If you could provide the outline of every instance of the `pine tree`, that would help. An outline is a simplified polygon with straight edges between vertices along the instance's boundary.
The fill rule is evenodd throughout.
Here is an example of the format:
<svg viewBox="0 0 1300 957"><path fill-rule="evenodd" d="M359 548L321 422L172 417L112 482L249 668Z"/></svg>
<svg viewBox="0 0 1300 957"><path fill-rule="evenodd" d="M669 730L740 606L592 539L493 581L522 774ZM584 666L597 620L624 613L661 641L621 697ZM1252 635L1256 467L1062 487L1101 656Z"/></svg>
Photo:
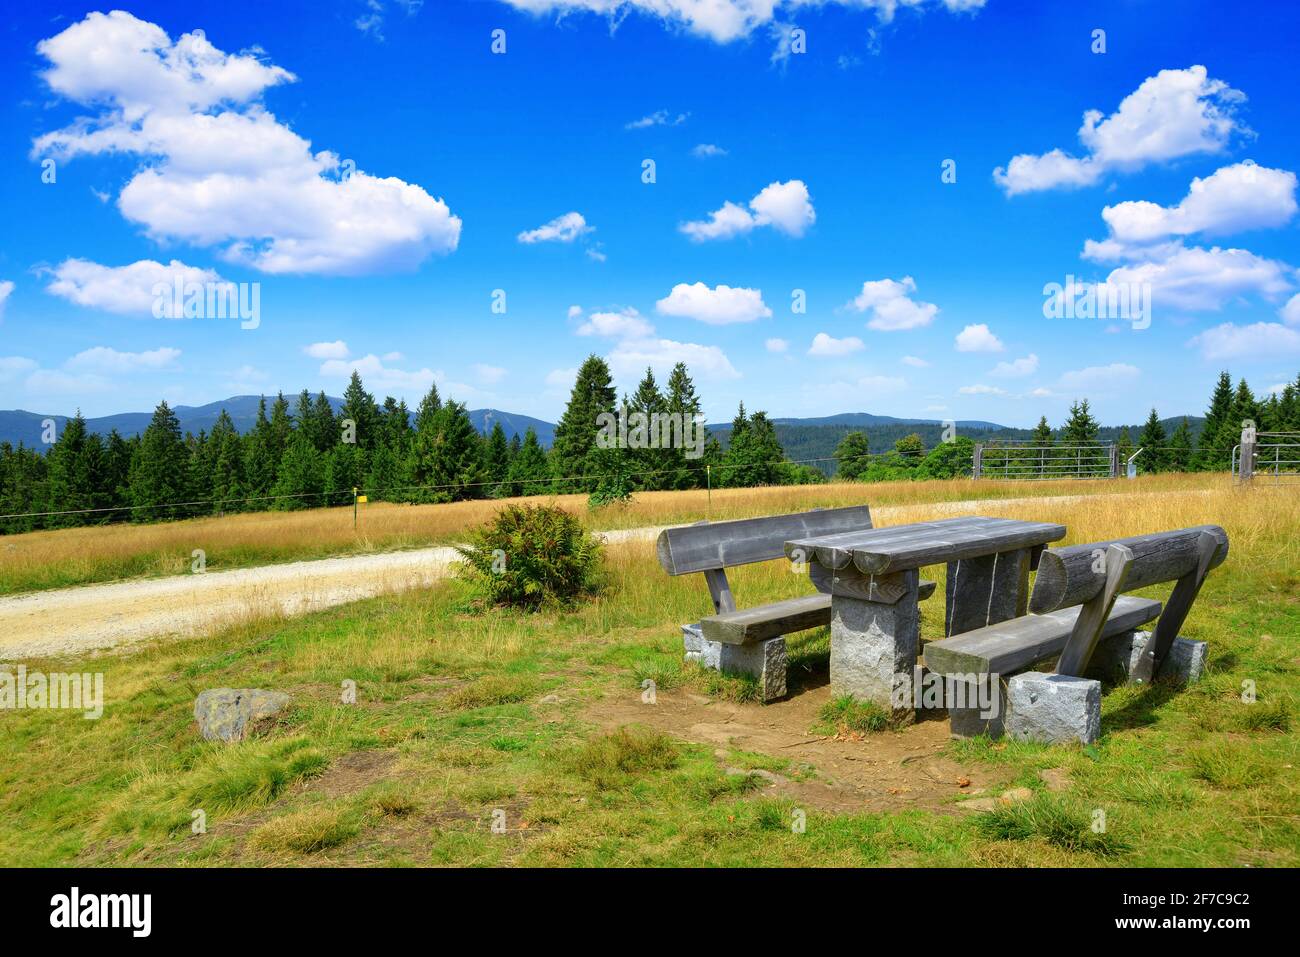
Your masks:
<svg viewBox="0 0 1300 957"><path fill-rule="evenodd" d="M377 446L380 440L381 415L373 396L365 390L358 372L353 370L349 383L344 393L344 400L338 416L340 433L344 422L350 420L355 425L355 445L363 452L369 452Z"/></svg>
<svg viewBox="0 0 1300 957"><path fill-rule="evenodd" d="M1032 434L1032 444L1035 446L1049 447L1053 445L1053 432L1049 424L1045 415L1040 417L1040 421L1035 427Z"/></svg>
<svg viewBox="0 0 1300 957"><path fill-rule="evenodd" d="M646 372L630 400L624 402L624 415L628 417L628 448L625 455L618 456L632 475L632 482L635 488L651 490L666 488L674 476L672 470L677 464L672 443L674 439L680 442L681 437L658 427L655 417L662 417L667 410L667 402L658 387L652 368L647 367ZM645 416L644 424L637 422L635 427L630 417L633 412Z"/></svg>
<svg viewBox="0 0 1300 957"><path fill-rule="evenodd" d="M596 447L596 437L600 427L600 416L615 412L616 396L609 368L604 360L593 354L586 359L580 368L567 406L555 430L555 437L549 458L557 492L591 492L595 486L595 479L596 467L592 454Z"/></svg>
<svg viewBox="0 0 1300 957"><path fill-rule="evenodd" d="M116 429L111 429L106 444L104 466L104 476L101 486L107 499L105 505L118 511L130 503L129 482L130 467L138 437L129 442L120 435ZM108 514L111 521L120 521L127 517L127 512L115 511Z"/></svg>
<svg viewBox="0 0 1300 957"><path fill-rule="evenodd" d="M1071 404L1069 416L1062 430L1060 450L1057 461L1066 468L1058 473L1063 477L1073 473L1080 475L1097 474L1100 470L1100 460L1094 449L1098 448L1099 423L1091 415L1088 399Z"/></svg>
<svg viewBox="0 0 1300 957"><path fill-rule="evenodd" d="M439 420L442 404L436 384L431 384L429 391L421 401L417 409L414 431L405 468L407 488L402 495L402 500L413 502L430 501L434 490L422 487L434 484L432 473L432 462L438 439Z"/></svg>
<svg viewBox="0 0 1300 957"><path fill-rule="evenodd" d="M436 439L427 459L429 484L440 486L432 490L434 501L455 501L481 496L482 466L480 456L479 436L468 416L465 405L449 400L435 416Z"/></svg>
<svg viewBox="0 0 1300 957"><path fill-rule="evenodd" d="M490 494L497 498L506 494L503 486L508 476L510 461L510 447L500 422L495 422L484 442L483 460L485 481L495 483L490 490Z"/></svg>
<svg viewBox="0 0 1300 957"><path fill-rule="evenodd" d="M860 479L870 465L869 450L869 442L864 432L855 430L848 433L843 437L835 450L834 455L838 465L836 477L844 481L854 481Z"/></svg>
<svg viewBox="0 0 1300 957"><path fill-rule="evenodd" d="M545 491L551 472L546 451L542 447L533 428L529 426L516 454L512 459L508 475L509 494L513 496L535 495Z"/></svg>
<svg viewBox="0 0 1300 957"><path fill-rule="evenodd" d="M1122 426L1116 442L1116 453L1120 469L1124 470L1128 461L1132 456L1134 452L1134 447L1128 426Z"/></svg>
<svg viewBox="0 0 1300 957"><path fill-rule="evenodd" d="M701 401L685 364L679 361L672 369L667 382L665 401L666 411L677 418L682 427L691 429L691 438L697 441L701 455L693 458L687 455L693 449L677 448L667 450L668 454L662 456L663 468L675 470L663 476L662 488L685 489L702 487L705 483L702 467L704 463L702 452L712 438L703 425Z"/></svg>
<svg viewBox="0 0 1300 957"><path fill-rule="evenodd" d="M1222 428L1230 420L1233 401L1233 391L1230 374L1224 370L1220 375L1212 395L1210 404L1201 433L1195 457L1195 469L1199 471L1227 469L1233 442L1226 449L1216 448Z"/></svg>
<svg viewBox="0 0 1300 957"><path fill-rule="evenodd" d="M129 481L131 503L136 509L132 516L139 520L155 520L165 517L158 506L181 501L188 490L188 451L182 438L178 419L164 400L156 409L149 425L142 436L138 451L132 462Z"/></svg>
<svg viewBox="0 0 1300 957"><path fill-rule="evenodd" d="M47 455L46 491L51 511L69 513L49 516L45 526L50 528L71 527L101 521L103 516L93 510L107 506L107 497L100 485L106 464L103 444L98 435L88 432L84 418L79 411L68 421Z"/></svg>
<svg viewBox="0 0 1300 957"><path fill-rule="evenodd" d="M324 488L323 455L318 451L304 429L298 428L293 431L278 470L277 481L271 492L275 496L273 507L278 510L294 510L316 507L321 504L320 495Z"/></svg>
<svg viewBox="0 0 1300 957"><path fill-rule="evenodd" d="M279 457L271 422L268 418L266 398L261 396L254 426L243 439L243 466L244 488L249 496L258 497L267 495L274 482ZM265 502L249 502L250 507L258 509L264 506Z"/></svg>
<svg viewBox="0 0 1300 957"><path fill-rule="evenodd" d="M1167 434L1160 420L1156 409L1153 407L1138 439L1138 447L1142 449L1139 461L1145 473L1167 472L1170 468L1170 459Z"/></svg>
<svg viewBox="0 0 1300 957"><path fill-rule="evenodd" d="M731 438L723 460L721 484L731 487L744 487L777 484L780 479L784 453L776 436L774 427L763 411L747 416L742 403L734 420Z"/></svg>
<svg viewBox="0 0 1300 957"><path fill-rule="evenodd" d="M1171 471L1186 472L1191 470L1194 456L1193 439L1188 420L1185 416L1170 438L1167 449L1168 453L1168 467Z"/></svg>
<svg viewBox="0 0 1300 957"><path fill-rule="evenodd" d="M209 441L210 448L209 457L212 471L207 491L213 501L212 510L219 513L240 510L244 503L237 501L245 496L245 485L242 450L240 437L228 413L223 408L214 426Z"/></svg>
<svg viewBox="0 0 1300 957"><path fill-rule="evenodd" d="M382 406L379 443L370 457L369 471L365 483L371 497L392 501L401 500L402 493L401 487L406 480L405 469L410 453L411 431L409 411L404 401L400 402L388 396Z"/></svg>

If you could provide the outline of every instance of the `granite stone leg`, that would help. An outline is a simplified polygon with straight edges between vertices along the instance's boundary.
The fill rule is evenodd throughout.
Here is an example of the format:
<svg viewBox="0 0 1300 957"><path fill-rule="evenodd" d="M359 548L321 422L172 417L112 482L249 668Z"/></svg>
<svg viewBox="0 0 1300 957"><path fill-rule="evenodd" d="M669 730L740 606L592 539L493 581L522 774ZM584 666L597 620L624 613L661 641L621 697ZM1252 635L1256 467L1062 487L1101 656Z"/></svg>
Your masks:
<svg viewBox="0 0 1300 957"><path fill-rule="evenodd" d="M891 603L864 600L833 592L832 607L830 673L832 694L838 697L848 695L858 700L874 702L894 712L896 719L907 720L914 717L913 684L919 649L920 616L918 598L919 571L896 572L895 581L902 586L899 599ZM908 707L900 708L895 705L899 700L908 702Z"/></svg>
<svg viewBox="0 0 1300 957"><path fill-rule="evenodd" d="M949 705L947 712L950 724L950 735L955 738L965 738L983 735L993 738L1003 737L1005 729L1007 690L1006 682L995 676L985 675L980 682L956 680L950 677L945 686L945 697Z"/></svg>
<svg viewBox="0 0 1300 957"><path fill-rule="evenodd" d="M702 658L703 648L703 642L702 631L700 623L682 624L685 659L689 661L698 661Z"/></svg>
<svg viewBox="0 0 1300 957"><path fill-rule="evenodd" d="M779 636L764 641L741 645L717 643L721 646L719 668L722 672L737 672L755 675L759 679L760 699L765 702L786 696L787 656L784 636Z"/></svg>
<svg viewBox="0 0 1300 957"><path fill-rule="evenodd" d="M698 661L702 666L717 670L720 666L720 662L722 643L704 638L700 623L682 625L685 652L684 659L690 661Z"/></svg>
<svg viewBox="0 0 1300 957"><path fill-rule="evenodd" d="M945 638L1024 615L1027 608L1031 549L1023 548L973 559L966 559L947 563L947 584L945 596Z"/></svg>
<svg viewBox="0 0 1300 957"><path fill-rule="evenodd" d="M1077 742L1088 744L1096 742L1100 734L1101 685L1099 681L1085 678L1036 672L1027 672L1013 677L1008 682L1007 709L1005 723L1005 733L1016 740L1051 744Z"/></svg>
<svg viewBox="0 0 1300 957"><path fill-rule="evenodd" d="M1099 644L1089 667L1089 672L1092 676L1108 680L1128 681L1152 633L1145 631L1131 631ZM1206 642L1177 637L1161 664L1156 678L1170 680L1179 684L1195 683L1202 676L1208 647Z"/></svg>

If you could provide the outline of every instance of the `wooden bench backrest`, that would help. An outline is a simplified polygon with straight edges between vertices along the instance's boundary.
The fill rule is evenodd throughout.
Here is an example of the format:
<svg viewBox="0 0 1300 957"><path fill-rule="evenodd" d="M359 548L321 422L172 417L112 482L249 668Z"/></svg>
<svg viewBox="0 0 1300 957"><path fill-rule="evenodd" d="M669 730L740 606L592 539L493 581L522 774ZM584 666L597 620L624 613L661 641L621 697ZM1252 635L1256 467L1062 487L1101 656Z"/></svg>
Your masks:
<svg viewBox="0 0 1300 957"><path fill-rule="evenodd" d="M1176 638L1209 571L1223 562L1228 554L1228 536L1220 526L1208 525L1043 551L1029 606L1032 612L1042 614L1077 605L1083 606L1055 668L1059 674L1079 676L1085 672L1118 594L1167 581L1177 582L1152 633L1129 677L1140 684L1152 680Z"/></svg>
<svg viewBox="0 0 1300 957"><path fill-rule="evenodd" d="M872 527L868 505L831 509L818 509L802 513L681 526L663 530L657 541L657 554L662 567L670 576L715 570L784 557L784 542L797 538L826 535Z"/></svg>
<svg viewBox="0 0 1300 957"><path fill-rule="evenodd" d="M1105 560L1099 560L1112 545L1125 546L1132 554L1121 590L1125 592L1182 578L1197 570L1200 556L1198 543L1202 533L1209 533L1217 543L1206 570L1215 568L1226 559L1228 552L1228 536L1220 526L1206 525L1189 528L1047 550L1042 553L1029 607L1032 613L1041 614L1085 603L1101 592L1106 582Z"/></svg>

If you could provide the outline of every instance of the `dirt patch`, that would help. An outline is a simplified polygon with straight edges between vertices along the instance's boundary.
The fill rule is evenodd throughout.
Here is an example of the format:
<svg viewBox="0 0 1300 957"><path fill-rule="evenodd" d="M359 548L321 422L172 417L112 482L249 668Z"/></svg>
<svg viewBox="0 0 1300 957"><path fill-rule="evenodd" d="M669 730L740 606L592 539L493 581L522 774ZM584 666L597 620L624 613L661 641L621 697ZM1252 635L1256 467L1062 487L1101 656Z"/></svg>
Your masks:
<svg viewBox="0 0 1300 957"><path fill-rule="evenodd" d="M397 759L397 753L390 751L371 750L351 752L333 761L322 775L308 782L306 790L319 792L332 799L342 798L356 793L388 776L387 772Z"/></svg>
<svg viewBox="0 0 1300 957"><path fill-rule="evenodd" d="M830 688L824 685L768 705L729 703L687 691L659 691L655 705L641 703L640 692L608 695L594 703L583 716L606 730L637 723L694 743L751 752L790 761L789 770L761 780L760 794L790 798L810 807L831 811L878 812L913 808L956 814L955 801L961 796L1005 785L1012 773L1007 769L957 761L943 753L950 739L946 720L928 720L899 731L888 731L864 736L857 740L838 740L811 734L821 708L831 700ZM801 765L812 773L799 774Z"/></svg>

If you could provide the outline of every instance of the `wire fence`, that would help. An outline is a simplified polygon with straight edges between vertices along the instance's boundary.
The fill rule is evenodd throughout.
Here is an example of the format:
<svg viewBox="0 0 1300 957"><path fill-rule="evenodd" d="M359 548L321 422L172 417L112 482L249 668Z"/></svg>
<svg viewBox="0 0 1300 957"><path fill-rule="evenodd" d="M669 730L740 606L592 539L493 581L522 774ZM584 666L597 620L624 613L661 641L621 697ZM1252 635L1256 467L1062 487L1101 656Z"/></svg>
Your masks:
<svg viewBox="0 0 1300 957"><path fill-rule="evenodd" d="M1118 476L1118 448L1112 444L1051 445L1020 443L1006 443L995 445L976 445L972 474L976 479L1025 480L1046 480L1114 478Z"/></svg>
<svg viewBox="0 0 1300 957"><path fill-rule="evenodd" d="M1300 484L1300 432L1248 432L1243 433L1243 441L1232 450L1232 472L1239 481L1267 485L1287 485Z"/></svg>
<svg viewBox="0 0 1300 957"><path fill-rule="evenodd" d="M385 496L401 493L454 491L482 488L521 488L511 495L569 494L583 490L564 489L565 484L579 483L586 485L613 478L640 479L673 475L704 474L705 484L696 487L711 490L715 486L713 477L741 469L774 468L783 465L807 465L830 462L846 463L900 456L922 457L934 450L916 449L838 457L834 455L803 459L775 459L756 463L716 464L612 473L589 473L568 476L487 480L473 482L350 488L341 490L205 499L160 503L0 514L0 520L53 517L128 512L136 513L209 507L238 511L237 505L309 499L319 499L319 507L337 507L353 504L358 497Z"/></svg>

